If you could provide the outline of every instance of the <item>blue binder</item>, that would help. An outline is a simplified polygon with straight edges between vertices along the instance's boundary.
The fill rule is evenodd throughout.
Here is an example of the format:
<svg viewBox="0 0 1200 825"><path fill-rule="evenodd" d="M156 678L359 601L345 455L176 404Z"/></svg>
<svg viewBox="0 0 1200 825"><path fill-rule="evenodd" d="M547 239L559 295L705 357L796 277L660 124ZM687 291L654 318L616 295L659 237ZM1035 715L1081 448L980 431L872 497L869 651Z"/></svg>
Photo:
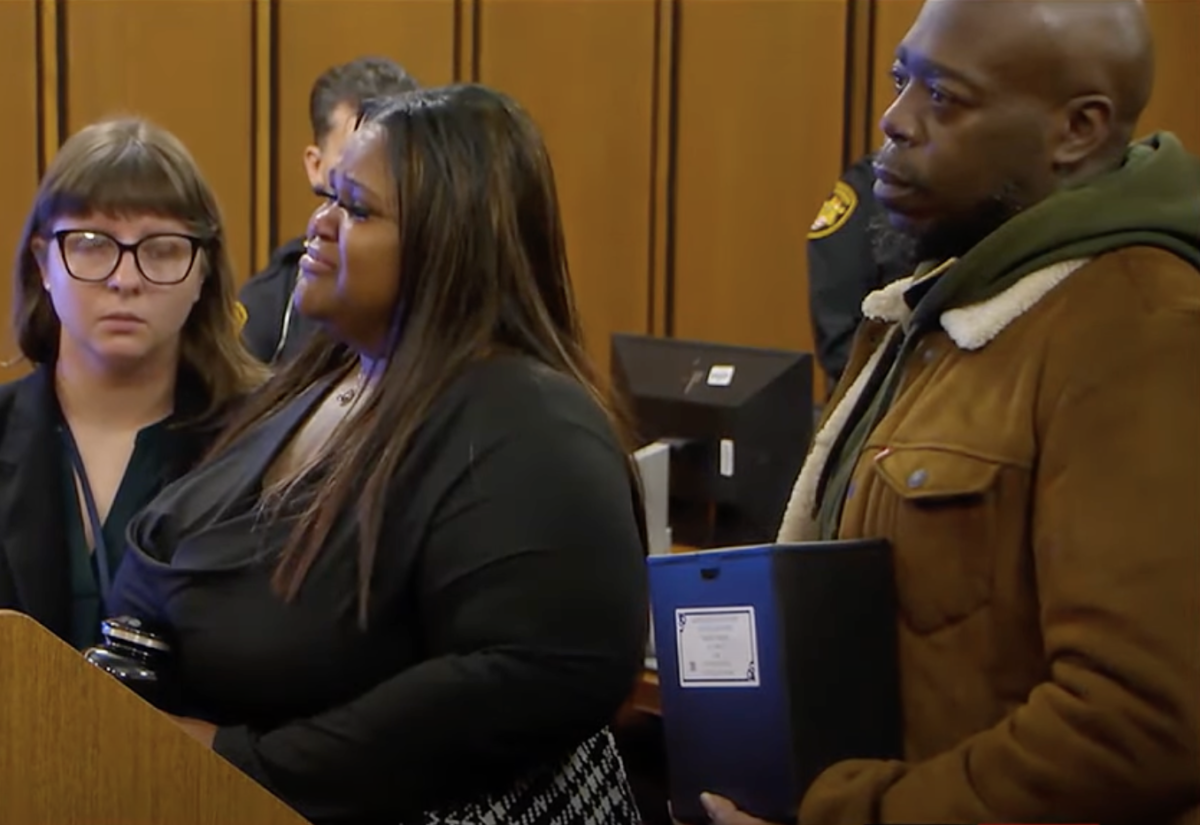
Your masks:
<svg viewBox="0 0 1200 825"><path fill-rule="evenodd" d="M885 541L854 540L730 548L647 558L673 817L688 825L709 823L698 798L705 790L731 798L744 812L771 822L794 822L802 794L823 769L846 758L898 758L902 752L896 649L896 601L890 549Z"/></svg>

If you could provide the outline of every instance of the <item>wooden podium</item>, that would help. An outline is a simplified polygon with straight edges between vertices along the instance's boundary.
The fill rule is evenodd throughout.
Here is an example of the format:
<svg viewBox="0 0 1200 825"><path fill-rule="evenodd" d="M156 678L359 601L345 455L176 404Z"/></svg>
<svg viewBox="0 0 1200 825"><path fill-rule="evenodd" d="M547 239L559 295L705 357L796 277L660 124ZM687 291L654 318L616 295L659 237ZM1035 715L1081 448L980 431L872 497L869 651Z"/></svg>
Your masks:
<svg viewBox="0 0 1200 825"><path fill-rule="evenodd" d="M0 823L35 825L306 825L301 817L223 759L186 735L168 718L32 620L11 611L0 611Z"/></svg>

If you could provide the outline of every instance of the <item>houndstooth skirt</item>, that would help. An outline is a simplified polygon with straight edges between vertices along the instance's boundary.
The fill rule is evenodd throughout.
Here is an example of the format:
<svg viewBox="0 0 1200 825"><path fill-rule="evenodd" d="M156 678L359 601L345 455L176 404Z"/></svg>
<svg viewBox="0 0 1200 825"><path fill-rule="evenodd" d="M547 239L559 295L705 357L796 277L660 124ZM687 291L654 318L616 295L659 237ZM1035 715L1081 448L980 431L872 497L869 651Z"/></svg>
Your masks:
<svg viewBox="0 0 1200 825"><path fill-rule="evenodd" d="M453 809L426 813L418 825L641 825L641 820L623 764L610 731L606 729L586 740L564 761L528 776L502 795L486 797Z"/></svg>

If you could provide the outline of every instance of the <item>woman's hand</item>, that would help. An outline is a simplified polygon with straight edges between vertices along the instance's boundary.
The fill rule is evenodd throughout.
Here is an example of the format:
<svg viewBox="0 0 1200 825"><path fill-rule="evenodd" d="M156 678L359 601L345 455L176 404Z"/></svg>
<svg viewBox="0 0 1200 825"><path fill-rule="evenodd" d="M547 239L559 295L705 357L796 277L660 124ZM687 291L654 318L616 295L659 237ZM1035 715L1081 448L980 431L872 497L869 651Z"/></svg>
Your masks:
<svg viewBox="0 0 1200 825"><path fill-rule="evenodd" d="M712 825L773 825L765 821L751 816L742 812L729 800L711 793L703 793L700 799Z"/></svg>
<svg viewBox="0 0 1200 825"><path fill-rule="evenodd" d="M701 794L701 801L713 825L772 825L765 821L751 816L741 811L728 799L709 793Z"/></svg>
<svg viewBox="0 0 1200 825"><path fill-rule="evenodd" d="M170 719L180 727L183 731L206 747L211 748L217 731L217 727L204 721L167 714Z"/></svg>

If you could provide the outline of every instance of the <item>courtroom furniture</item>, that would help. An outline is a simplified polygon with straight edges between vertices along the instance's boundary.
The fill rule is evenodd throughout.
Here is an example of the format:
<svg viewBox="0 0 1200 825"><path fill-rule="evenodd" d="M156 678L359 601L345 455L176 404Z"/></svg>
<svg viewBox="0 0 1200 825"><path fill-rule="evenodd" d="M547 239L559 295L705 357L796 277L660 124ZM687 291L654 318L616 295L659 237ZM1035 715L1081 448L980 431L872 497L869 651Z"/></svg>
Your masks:
<svg viewBox="0 0 1200 825"><path fill-rule="evenodd" d="M256 825L304 825L305 820L227 762L187 735L167 717L108 674L86 662L79 653L25 615L0 610L0 774L0 822L27 825L98 825L118 822L124 825L223 825L252 822Z"/></svg>

